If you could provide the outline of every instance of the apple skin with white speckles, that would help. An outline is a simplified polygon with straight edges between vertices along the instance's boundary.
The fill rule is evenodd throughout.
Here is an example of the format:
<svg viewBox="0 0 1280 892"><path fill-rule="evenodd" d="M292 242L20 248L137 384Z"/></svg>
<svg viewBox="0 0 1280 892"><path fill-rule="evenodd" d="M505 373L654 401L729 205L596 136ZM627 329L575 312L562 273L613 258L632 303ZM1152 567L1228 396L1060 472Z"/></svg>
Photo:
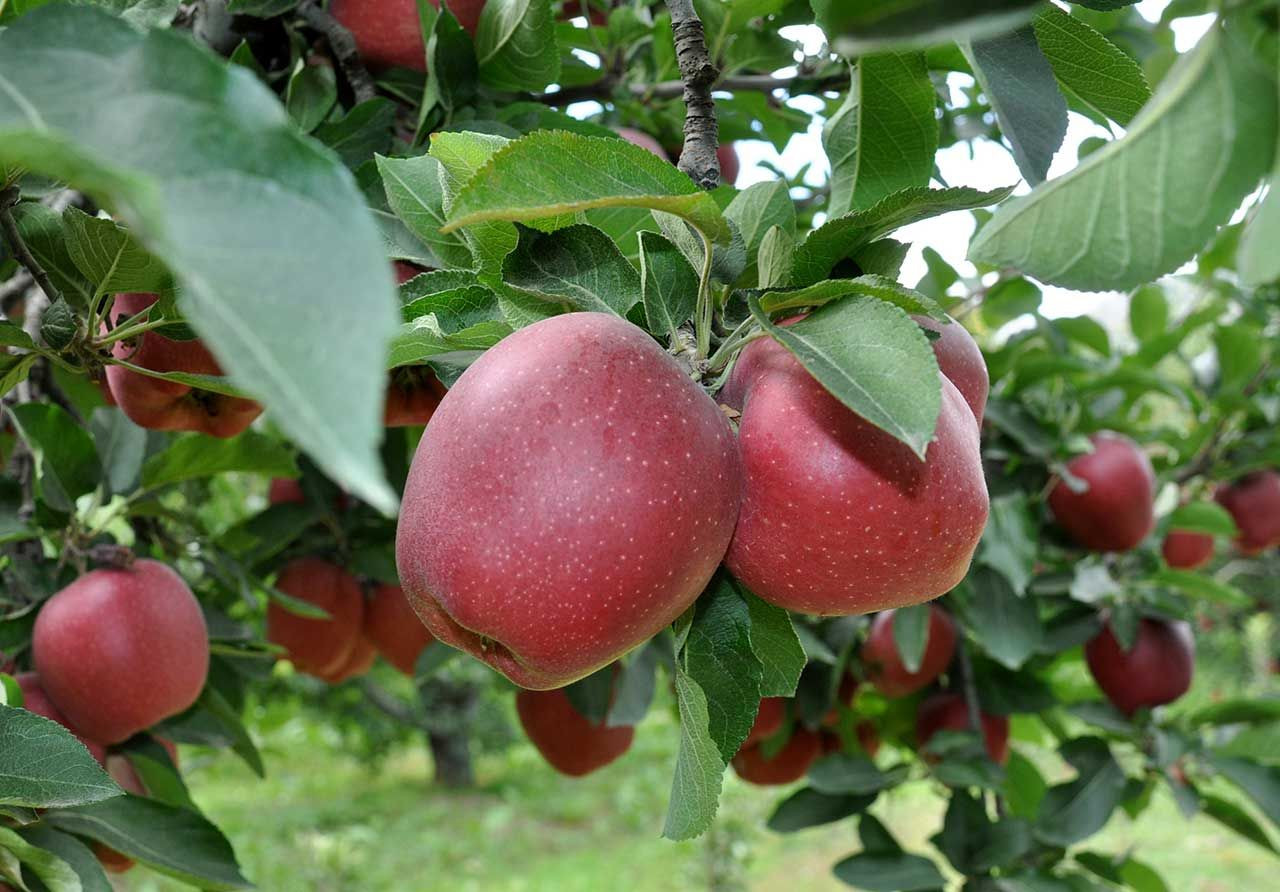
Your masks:
<svg viewBox="0 0 1280 892"><path fill-rule="evenodd" d="M647 640L678 617L700 594L727 550L738 511L742 481L737 445L720 409L646 333L616 316L574 312L542 321L513 333L478 359L446 394L420 442L407 480L397 534L397 561L402 586L411 605L433 636L488 663L523 688L559 688L600 668Z"/></svg>
<svg viewBox="0 0 1280 892"><path fill-rule="evenodd" d="M923 463L902 443L866 421L837 400L777 341L761 338L744 350L721 398L741 410L739 435L745 485L738 525L726 561L734 575L761 598L786 609L820 615L854 615L924 602L950 590L964 577L987 520L989 502L980 459L978 431L971 410L955 386L943 376L941 412Z"/></svg>
<svg viewBox="0 0 1280 892"><path fill-rule="evenodd" d="M971 334L959 323L952 319L948 325L924 316L912 316L917 323L928 330L938 333L939 337L931 342L941 373L955 385L972 411L980 428L982 423L990 388L989 373L980 349Z"/></svg>
<svg viewBox="0 0 1280 892"><path fill-rule="evenodd" d="M1153 529L1156 480L1150 460L1138 445L1126 436L1107 430L1090 436L1094 451L1073 458L1066 466L1069 473L1088 484L1083 492L1074 492L1064 480L1058 482L1049 493L1048 503L1055 520L1078 545L1091 550L1106 552L1123 552L1137 547Z"/></svg>

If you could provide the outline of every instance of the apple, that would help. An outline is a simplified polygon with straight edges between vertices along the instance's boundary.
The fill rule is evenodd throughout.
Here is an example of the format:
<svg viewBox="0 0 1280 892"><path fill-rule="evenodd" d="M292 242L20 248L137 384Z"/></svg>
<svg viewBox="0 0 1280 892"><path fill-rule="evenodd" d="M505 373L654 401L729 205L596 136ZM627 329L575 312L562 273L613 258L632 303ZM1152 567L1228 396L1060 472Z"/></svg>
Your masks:
<svg viewBox="0 0 1280 892"><path fill-rule="evenodd" d="M763 698L760 702L755 720L741 746L746 747L764 740L774 735L782 728L786 714L786 698L776 697Z"/></svg>
<svg viewBox="0 0 1280 892"><path fill-rule="evenodd" d="M395 66L426 72L426 56L416 0L333 0L328 9L336 20L351 32L362 60L371 67L378 68ZM472 37L476 34L484 0L453 0L445 4ZM429 0L432 6L440 8L440 0Z"/></svg>
<svg viewBox="0 0 1280 892"><path fill-rule="evenodd" d="M83 736L71 727L63 714L49 698L40 683L38 674L34 672L25 672L14 676L23 694L23 708L35 714L55 722L66 728L83 744L96 761L104 765L107 758L105 747Z"/></svg>
<svg viewBox="0 0 1280 892"><path fill-rule="evenodd" d="M934 735L942 730L969 731L971 727L967 705L963 697L955 693L938 693L927 698L922 702L917 713L916 732L918 746L923 749ZM983 712L980 717L985 747L990 758L1001 765L1007 762L1009 755L1009 719L1004 716L993 716Z"/></svg>
<svg viewBox="0 0 1280 892"><path fill-rule="evenodd" d="M241 433L261 414L262 407L252 400L228 396L153 377L113 364L105 368L106 380L115 402L132 421L142 427L155 430L180 430L201 432L225 438ZM147 331L138 338L115 342L112 346L112 356L157 372L176 372L221 376L223 372L216 360L200 340L174 341L154 331ZM111 312L116 323L143 311L158 299L156 294L123 293L116 296Z"/></svg>
<svg viewBox="0 0 1280 892"><path fill-rule="evenodd" d="M374 663L377 656L377 650L365 635L360 635L345 661L335 669L321 676L322 680L332 684L338 684L367 673Z"/></svg>
<svg viewBox="0 0 1280 892"><path fill-rule="evenodd" d="M401 285L427 270L425 270L406 261L397 260L393 262L393 272L397 285Z"/></svg>
<svg viewBox="0 0 1280 892"><path fill-rule="evenodd" d="M1162 554L1167 564L1173 568L1193 570L1203 567L1212 560L1215 550L1214 536L1208 534L1182 530L1170 530L1162 544Z"/></svg>
<svg viewBox="0 0 1280 892"><path fill-rule="evenodd" d="M735 773L744 780L754 784L767 786L788 784L802 778L816 759L823 754L823 741L819 734L797 725L784 746L771 759L765 756L760 743L740 748L731 761Z"/></svg>
<svg viewBox="0 0 1280 892"><path fill-rule="evenodd" d="M51 597L37 615L32 638L33 661L44 690L73 726L90 739L109 745L123 741L134 734L191 706L199 697L207 677L210 654L206 624L198 602L185 582L172 568L153 560L139 559L126 568L103 568L87 573Z"/></svg>
<svg viewBox="0 0 1280 892"><path fill-rule="evenodd" d="M543 320L511 334L476 360L447 393L420 441L407 479L397 533L397 561L401 583L414 610L437 639L476 656L525 689L562 687L610 663L673 622L698 597L716 570L731 538L741 493L741 471L734 437L721 410L647 334L621 318L601 313L572 313Z"/></svg>
<svg viewBox="0 0 1280 892"><path fill-rule="evenodd" d="M881 611L872 621L868 637L861 650L861 656L869 682L886 696L893 698L903 697L923 689L939 677L951 662L956 646L956 630L954 622L948 613L935 605L930 605L925 650L917 672L909 672L903 663L893 636L893 621L895 610Z"/></svg>
<svg viewBox="0 0 1280 892"><path fill-rule="evenodd" d="M989 506L973 415L957 388L944 377L936 432L923 463L903 444L840 404L777 340L760 338L744 349L720 399L741 412L739 432L745 479L742 508L727 559L729 570L758 596L789 610L824 615L858 614L923 602L950 590L963 579L986 522Z"/></svg>
<svg viewBox="0 0 1280 892"><path fill-rule="evenodd" d="M273 505L284 503L292 503L305 504L306 498L300 480L292 478L275 478L270 481L268 492L268 502Z"/></svg>
<svg viewBox="0 0 1280 892"><path fill-rule="evenodd" d="M717 158L721 173L721 182L726 185L734 185L740 172L740 163L737 152L733 143L726 143L718 146L717 151Z"/></svg>
<svg viewBox="0 0 1280 892"><path fill-rule="evenodd" d="M1078 493L1071 490L1065 481L1059 481L1050 492L1049 503L1052 514L1071 539L1084 548L1105 552L1121 552L1133 549L1150 533L1154 525L1155 474L1148 457L1132 440L1118 433L1103 431L1090 436L1094 451L1074 458L1066 465L1069 474L1087 483L1087 490Z"/></svg>
<svg viewBox="0 0 1280 892"><path fill-rule="evenodd" d="M384 427L420 426L427 424L447 390L427 365L398 367L390 372L384 410Z"/></svg>
<svg viewBox="0 0 1280 892"><path fill-rule="evenodd" d="M1084 652L1090 672L1105 695L1122 712L1130 716L1141 707L1154 707L1172 702L1187 692L1191 685L1194 663L1194 640L1189 623L1144 617L1139 624L1137 636L1132 649L1125 651L1112 633L1109 623L1085 645Z"/></svg>
<svg viewBox="0 0 1280 892"><path fill-rule="evenodd" d="M322 678L338 673L347 667L360 641L364 607L363 595L357 580L340 567L316 557L305 557L293 561L283 568L277 579L276 588L288 595L321 608L330 615L325 619L304 617L289 611L273 601L267 609L267 639L283 648L298 670Z"/></svg>
<svg viewBox="0 0 1280 892"><path fill-rule="evenodd" d="M364 633L384 659L405 675L413 678L417 661L421 653L434 639L420 621L407 600L401 586L381 584L375 588L371 599L365 607Z"/></svg>
<svg viewBox="0 0 1280 892"><path fill-rule="evenodd" d="M631 726L610 727L602 723L594 723L579 713L562 689L542 691L522 690L516 694L516 707L520 722L527 736L549 764L557 771L571 777L580 777L600 769L622 756L631 747L635 729Z"/></svg>
<svg viewBox="0 0 1280 892"><path fill-rule="evenodd" d="M1215 498L1232 516L1239 531L1236 543L1240 551L1247 555L1256 555L1280 543L1280 475L1270 469L1249 474L1217 491Z"/></svg>
<svg viewBox="0 0 1280 892"><path fill-rule="evenodd" d="M616 133L625 140L646 149L666 161L670 162L670 158L666 150L657 139L645 132L629 127L615 128Z"/></svg>
<svg viewBox="0 0 1280 892"><path fill-rule="evenodd" d="M981 427L989 393L989 373L980 349L970 333L959 323L949 317L949 324L944 324L925 316L913 316L914 320L925 329L940 334L931 343L941 373L954 384L969 406L980 428Z"/></svg>

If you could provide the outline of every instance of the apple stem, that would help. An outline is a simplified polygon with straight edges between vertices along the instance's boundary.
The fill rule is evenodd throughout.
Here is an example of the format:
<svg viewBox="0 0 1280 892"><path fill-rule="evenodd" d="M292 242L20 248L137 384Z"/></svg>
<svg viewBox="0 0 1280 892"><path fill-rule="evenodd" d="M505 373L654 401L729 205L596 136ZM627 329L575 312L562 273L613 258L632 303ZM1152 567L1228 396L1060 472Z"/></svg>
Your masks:
<svg viewBox="0 0 1280 892"><path fill-rule="evenodd" d="M677 166L701 188L712 190L720 183L720 169L717 157L718 131L715 103L711 92L719 77L719 72L710 56L705 39L704 27L693 6L692 0L666 0L671 15L675 50L683 87L683 96L686 112L683 130L685 139Z"/></svg>

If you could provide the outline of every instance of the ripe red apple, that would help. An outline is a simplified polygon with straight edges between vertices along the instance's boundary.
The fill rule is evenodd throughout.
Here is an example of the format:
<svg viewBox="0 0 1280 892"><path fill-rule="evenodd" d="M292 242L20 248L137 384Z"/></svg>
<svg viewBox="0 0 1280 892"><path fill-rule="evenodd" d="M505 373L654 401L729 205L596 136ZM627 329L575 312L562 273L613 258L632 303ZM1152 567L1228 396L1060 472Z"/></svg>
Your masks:
<svg viewBox="0 0 1280 892"><path fill-rule="evenodd" d="M741 403L739 435L745 478L742 510L726 562L732 572L756 594L785 609L824 615L858 614L923 602L951 590L964 577L985 525L989 508L974 417L955 386L943 378L941 413L924 463L905 445L869 423L840 403L774 339L759 339L745 349L720 398L729 404Z"/></svg>
<svg viewBox="0 0 1280 892"><path fill-rule="evenodd" d="M1123 713L1131 715L1142 707L1153 707L1174 701L1187 692L1191 685L1194 663L1194 638L1187 622L1171 622L1154 618L1142 618L1133 648L1126 652L1114 636L1108 623L1085 647L1084 652L1089 670L1107 698Z"/></svg>
<svg viewBox="0 0 1280 892"><path fill-rule="evenodd" d="M940 335L931 342L941 373L955 385L969 406L980 427L982 423L989 392L989 373L980 349L970 333L959 323L952 319L948 325L924 316L913 316L914 320L923 327Z"/></svg>
<svg viewBox="0 0 1280 892"><path fill-rule="evenodd" d="M421 653L434 639L421 622L409 604L401 587L382 583L374 589L372 599L366 604L364 633L384 659L405 675L413 677L417 661Z"/></svg>
<svg viewBox="0 0 1280 892"><path fill-rule="evenodd" d="M106 379L115 401L128 417L141 427L156 430L181 430L201 432L220 437L231 437L244 431L262 411L261 405L251 400L228 396L153 377L116 365L108 365L105 370ZM154 371L214 375L224 374L216 360L200 340L176 341L149 330L138 338L115 342L112 346L112 356ZM117 295L111 311L112 318L118 322L144 310L158 299L156 294L123 293Z"/></svg>
<svg viewBox="0 0 1280 892"><path fill-rule="evenodd" d="M1215 498L1232 516L1239 531L1236 543L1239 550L1246 555L1256 555L1280 543L1280 475L1270 469L1249 474L1217 491Z"/></svg>
<svg viewBox="0 0 1280 892"><path fill-rule="evenodd" d="M300 480L291 478L275 478L270 481L268 492L268 500L270 504L292 503L305 504L306 498Z"/></svg>
<svg viewBox="0 0 1280 892"><path fill-rule="evenodd" d="M733 143L726 143L718 146L717 157L721 173L721 183L728 185L734 185L740 172L740 162Z"/></svg>
<svg viewBox="0 0 1280 892"><path fill-rule="evenodd" d="M630 127L622 127L615 130L618 135L627 141L646 149L666 161L670 161L670 157L665 149L657 139L645 132Z"/></svg>
<svg viewBox="0 0 1280 892"><path fill-rule="evenodd" d="M714 574L731 537L741 492L741 470L731 430L717 406L646 333L620 318L600 313L574 313L543 320L509 335L470 366L446 395L421 440L406 483L397 535L397 560L401 582L411 605L437 639L476 656L527 689L561 687L608 664L674 621L694 600Z"/></svg>
<svg viewBox="0 0 1280 892"><path fill-rule="evenodd" d="M736 774L744 780L754 784L767 786L788 784L802 778L816 759L823 754L823 741L819 734L797 725L783 748L771 758L766 758L760 744L741 747L731 762Z"/></svg>
<svg viewBox="0 0 1280 892"><path fill-rule="evenodd" d="M1214 556L1215 546L1214 537L1208 534L1182 530L1171 530L1166 536L1162 545L1162 554L1169 567L1192 570L1201 568L1210 562Z"/></svg>
<svg viewBox="0 0 1280 892"><path fill-rule="evenodd" d="M364 599L358 582L342 568L316 557L305 557L293 561L281 570L275 588L293 597L318 606L329 614L327 619L309 618L294 614L272 601L267 610L267 640L283 647L288 657L300 671L322 678L337 673L346 667L360 640L364 609Z"/></svg>
<svg viewBox="0 0 1280 892"><path fill-rule="evenodd" d="M868 679L884 696L895 698L907 696L929 685L945 671L955 653L956 641L956 630L954 622L948 613L935 605L930 605L928 627L925 650L918 670L914 673L907 670L903 663L893 636L893 610L881 612L872 621L868 637L860 653Z"/></svg>
<svg viewBox="0 0 1280 892"><path fill-rule="evenodd" d="M354 646L345 660L335 669L321 676L321 679L331 684L338 684L367 673L374 663L377 656L377 650L371 641L363 634L358 637Z"/></svg>
<svg viewBox="0 0 1280 892"><path fill-rule="evenodd" d="M419 71L426 71L426 58L416 0L333 0L328 9L334 18L351 32L362 60L373 68L396 66ZM462 26L474 37L485 0L453 0L446 4ZM432 6L440 8L440 0L429 0Z"/></svg>
<svg viewBox="0 0 1280 892"><path fill-rule="evenodd" d="M741 746L746 747L764 740L774 735L781 729L785 719L786 711L786 698L776 697L763 698L760 702L755 720Z"/></svg>
<svg viewBox="0 0 1280 892"><path fill-rule="evenodd" d="M33 660L43 688L73 726L89 738L108 745L119 742L165 718L182 712L198 699L207 677L210 651L204 615L190 589L176 572L160 562L142 559L125 568L95 569L49 598L36 618L32 640Z"/></svg>
<svg viewBox="0 0 1280 892"><path fill-rule="evenodd" d="M967 731L971 728L967 705L963 697L954 693L937 693L923 701L917 714L916 732L918 745L922 750L935 734L942 730ZM1009 756L1009 721L1007 717L981 713L980 717L985 747L990 758L1001 765L1005 764Z"/></svg>
<svg viewBox="0 0 1280 892"><path fill-rule="evenodd" d="M517 693L516 704L519 719L526 734L548 763L556 770L571 777L580 777L599 769L621 757L631 746L634 736L634 726L610 727L592 722L576 710L562 689L543 691L522 690Z"/></svg>
<svg viewBox="0 0 1280 892"><path fill-rule="evenodd" d="M70 726L65 717L49 698L40 683L38 674L34 672L19 673L14 677L23 693L23 707L29 711L55 722L68 729L88 750L95 760L105 765L106 755L105 747L83 736Z"/></svg>
<svg viewBox="0 0 1280 892"><path fill-rule="evenodd" d="M405 261L397 260L393 262L393 271L397 285L403 284L426 270Z"/></svg>
<svg viewBox="0 0 1280 892"><path fill-rule="evenodd" d="M392 370L389 375L384 412L384 427L422 426L427 423L447 391L428 366L404 366Z"/></svg>
<svg viewBox="0 0 1280 892"><path fill-rule="evenodd" d="M1064 481L1059 481L1049 493L1049 506L1057 522L1077 544L1094 551L1117 552L1132 550L1149 534L1154 525L1155 475L1148 457L1131 439L1115 432L1103 431L1090 436L1095 451L1073 458L1067 465L1067 470L1088 485L1087 491L1074 493Z"/></svg>

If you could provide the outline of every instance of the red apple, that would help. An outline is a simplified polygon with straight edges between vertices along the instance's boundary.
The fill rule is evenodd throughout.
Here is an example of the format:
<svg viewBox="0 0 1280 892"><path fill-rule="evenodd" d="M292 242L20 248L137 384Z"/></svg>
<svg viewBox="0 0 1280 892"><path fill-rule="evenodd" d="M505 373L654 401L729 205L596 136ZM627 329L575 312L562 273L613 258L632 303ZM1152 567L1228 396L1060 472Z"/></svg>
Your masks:
<svg viewBox="0 0 1280 892"><path fill-rule="evenodd" d="M1113 432L1104 431L1090 436L1094 451L1072 459L1066 466L1070 474L1084 481L1088 488L1082 492L1073 492L1064 481L1059 481L1049 493L1049 506L1057 522L1078 545L1091 550L1109 552L1127 551L1137 546L1150 532L1154 525L1155 475L1148 457L1131 439Z"/></svg>
<svg viewBox="0 0 1280 892"><path fill-rule="evenodd" d="M29 711L55 722L68 729L88 750L95 760L104 765L107 757L105 747L83 736L71 727L61 712L48 697L40 683L37 672L26 672L14 676L23 694L23 707Z"/></svg>
<svg viewBox="0 0 1280 892"><path fill-rule="evenodd" d="M717 158L721 173L721 182L726 185L735 185L740 171L740 162L733 143L720 144L717 150Z"/></svg>
<svg viewBox="0 0 1280 892"><path fill-rule="evenodd" d="M971 727L967 705L963 697L954 693L937 693L923 701L917 714L916 732L918 745L922 750L934 735L942 730L969 731ZM1009 755L1009 721L1007 717L981 713L980 718L986 750L992 760L1002 765L1007 762Z"/></svg>
<svg viewBox="0 0 1280 892"><path fill-rule="evenodd" d="M602 768L622 756L631 746L634 735L634 726L610 727L602 723L594 723L577 711L563 690L534 691L522 690L517 693L516 704L519 719L526 734L548 763L556 770L571 777L580 777Z"/></svg>
<svg viewBox="0 0 1280 892"><path fill-rule="evenodd" d="M940 676L950 663L956 648L956 631L954 622L948 613L935 605L931 604L925 650L918 670L914 673L907 670L903 663L893 636L893 610L881 612L873 619L867 639L861 650L861 658L864 664L868 680L885 696L894 698L903 697L923 689Z"/></svg>
<svg viewBox="0 0 1280 892"><path fill-rule="evenodd" d="M364 626L364 633L384 659L405 675L413 677L417 661L421 653L435 639L419 620L399 586L381 584L375 588L372 598L366 606Z"/></svg>
<svg viewBox="0 0 1280 892"><path fill-rule="evenodd" d="M761 744L741 747L731 762L736 774L744 780L754 784L767 786L788 784L802 778L816 759L823 754L823 742L819 734L797 725L783 748L771 758L765 758Z"/></svg>
<svg viewBox="0 0 1280 892"><path fill-rule="evenodd" d="M210 653L205 618L189 587L175 571L160 562L143 559L125 568L99 569L86 574L50 598L36 617L32 642L34 664L43 688L73 726L91 739L106 744L118 743L163 719L184 711L198 699L207 677Z"/></svg>
<svg viewBox="0 0 1280 892"><path fill-rule="evenodd" d="M334 670L321 676L322 680L332 684L338 684L367 673L374 663L377 656L377 651L374 645L363 635L359 635L355 645L344 662Z"/></svg>
<svg viewBox="0 0 1280 892"><path fill-rule="evenodd" d="M715 571L731 538L741 492L741 472L732 432L717 406L648 335L620 318L600 313L574 313L543 320L508 336L469 367L445 397L420 441L406 484L397 534L398 574L411 605L437 639L476 656L527 689L561 687L612 662L671 623L695 600Z"/></svg>
<svg viewBox="0 0 1280 892"><path fill-rule="evenodd" d="M1236 543L1241 552L1248 555L1256 555L1280 543L1280 475L1270 469L1249 474L1217 491L1215 498L1232 516L1239 531Z"/></svg>
<svg viewBox="0 0 1280 892"><path fill-rule="evenodd" d="M1194 662L1194 641L1189 623L1150 618L1142 618L1133 649L1124 651L1107 624L1085 647L1084 652L1091 674L1109 700L1123 713L1131 715L1142 707L1153 707L1172 702L1187 692L1191 685Z"/></svg>
<svg viewBox="0 0 1280 892"><path fill-rule="evenodd" d="M342 568L316 557L295 559L279 573L276 588L288 595L319 607L329 614L328 619L308 618L291 612L274 602L270 603L267 613L267 640L285 648L287 656L300 671L322 678L340 672L348 663L360 640L364 608L364 599L358 582Z"/></svg>
<svg viewBox="0 0 1280 892"><path fill-rule="evenodd" d="M244 431L262 411L261 406L252 400L228 396L153 377L113 364L105 368L106 381L116 402L128 417L141 427L156 430L181 430L201 432L220 437L231 437ZM213 375L223 374L216 360L200 340L176 341L149 330L138 338L115 342L112 346L112 356L153 371ZM111 313L117 323L146 309L158 299L156 294L123 293L116 296Z"/></svg>
<svg viewBox="0 0 1280 892"><path fill-rule="evenodd" d="M858 722L855 727L855 732L858 742L869 758L874 758L881 746L881 740L876 726L870 721L864 720Z"/></svg>
<svg viewBox="0 0 1280 892"><path fill-rule="evenodd" d="M390 372L384 411L384 426L389 427L419 426L427 424L447 390L426 365L398 367Z"/></svg>
<svg viewBox="0 0 1280 892"><path fill-rule="evenodd" d="M764 740L774 735L781 729L785 719L786 711L786 699L779 697L763 698L760 702L755 720L741 746L746 747Z"/></svg>
<svg viewBox="0 0 1280 892"><path fill-rule="evenodd" d="M1214 555L1215 547L1214 537L1208 534L1181 530L1171 530L1166 536L1162 545L1162 554L1169 567L1192 570L1201 568L1211 561Z"/></svg>
<svg viewBox="0 0 1280 892"><path fill-rule="evenodd" d="M393 271L397 285L403 284L411 279L426 271L406 261L397 260L393 262Z"/></svg>
<svg viewBox="0 0 1280 892"><path fill-rule="evenodd" d="M970 333L959 323L952 319L948 325L924 316L914 316L915 321L923 327L940 335L931 342L941 373L955 385L969 406L980 428L982 423L989 392L989 373L980 349Z"/></svg>
<svg viewBox="0 0 1280 892"><path fill-rule="evenodd" d="M658 140L645 132L630 127L622 127L615 130L618 135L625 140L646 149L666 161L671 161L668 153Z"/></svg>
<svg viewBox="0 0 1280 892"><path fill-rule="evenodd" d="M824 615L858 614L923 602L951 590L964 577L987 520L988 499L973 416L956 387L943 378L941 413L924 463L908 447L852 412L835 398L774 339L760 339L744 350L721 398L728 403L741 402L740 437L745 479L742 509L726 561L731 571L757 595L785 609Z"/></svg>
<svg viewBox="0 0 1280 892"><path fill-rule="evenodd" d="M268 492L268 500L270 504L292 503L305 504L306 498L300 480L291 478L275 478L270 481Z"/></svg>
<svg viewBox="0 0 1280 892"><path fill-rule="evenodd" d="M332 0L329 9L334 18L351 32L362 60L373 68L396 66L426 72L426 57L416 0ZM474 37L485 0L453 0L445 3L463 27ZM440 0L429 0L432 6L440 8Z"/></svg>

